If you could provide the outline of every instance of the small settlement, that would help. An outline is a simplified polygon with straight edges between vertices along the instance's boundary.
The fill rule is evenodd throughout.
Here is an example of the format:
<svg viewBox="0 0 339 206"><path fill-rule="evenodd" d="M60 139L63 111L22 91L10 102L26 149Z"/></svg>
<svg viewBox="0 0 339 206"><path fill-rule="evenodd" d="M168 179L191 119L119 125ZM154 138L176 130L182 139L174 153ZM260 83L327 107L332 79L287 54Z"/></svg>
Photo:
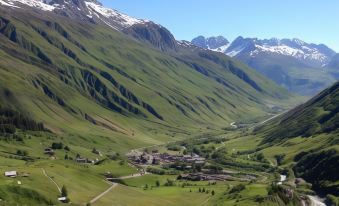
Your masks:
<svg viewBox="0 0 339 206"><path fill-rule="evenodd" d="M128 159L130 160L132 164L139 166L164 165L173 164L171 165L176 165L175 163L185 163L183 164L178 164L175 169L190 171L193 167L193 165L198 166L202 166L206 163L206 159L196 154L187 155L183 155L179 154L173 155L166 153L152 153L150 154L145 152L141 152L136 150L133 150L127 154ZM209 169L201 169L201 172L183 173L178 176L178 179L184 180L197 181L250 181L258 178L254 175L244 174L240 174L236 172L224 171L220 171L217 173L215 173ZM182 165L185 165L184 168L182 168Z"/></svg>
<svg viewBox="0 0 339 206"><path fill-rule="evenodd" d="M200 156L196 154L188 155L173 155L166 153L154 153L150 154L143 152L133 150L127 154L128 159L133 163L137 165L158 165L169 164L179 162L185 163L187 164L186 169L190 169L191 168L193 164L198 165L203 165L205 162L205 158L201 157Z"/></svg>

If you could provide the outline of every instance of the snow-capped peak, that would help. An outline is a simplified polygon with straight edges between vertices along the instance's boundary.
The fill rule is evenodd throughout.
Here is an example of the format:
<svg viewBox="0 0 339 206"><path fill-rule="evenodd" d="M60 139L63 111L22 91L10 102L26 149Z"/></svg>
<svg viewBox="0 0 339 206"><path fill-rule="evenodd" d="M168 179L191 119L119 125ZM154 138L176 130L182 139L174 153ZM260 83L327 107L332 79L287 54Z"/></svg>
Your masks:
<svg viewBox="0 0 339 206"><path fill-rule="evenodd" d="M100 15L104 17L109 19L111 18L115 18L115 20L120 22L122 26L127 27L137 24L148 22L148 20L141 20L121 13L115 10L108 8L105 7L100 4L93 2L89 1L85 1L85 3L91 14L92 14L93 11L95 13L93 14L100 18Z"/></svg>
<svg viewBox="0 0 339 206"><path fill-rule="evenodd" d="M27 6L37 8L41 10L48 11L52 11L56 8L55 7L46 3L45 1L41 0L0 0L0 5L7 6L15 8L21 8L21 6Z"/></svg>
<svg viewBox="0 0 339 206"><path fill-rule="evenodd" d="M138 24L149 22L150 21L135 18L121 13L116 10L104 7L101 3L95 0L80 0L76 1L70 0L0 0L0 6L9 7L14 9L18 8L25 9L29 8L36 9L44 11L52 12L66 16L72 18L83 20L90 20L91 22L95 22L105 24L113 28L118 30L122 30L131 26Z"/></svg>

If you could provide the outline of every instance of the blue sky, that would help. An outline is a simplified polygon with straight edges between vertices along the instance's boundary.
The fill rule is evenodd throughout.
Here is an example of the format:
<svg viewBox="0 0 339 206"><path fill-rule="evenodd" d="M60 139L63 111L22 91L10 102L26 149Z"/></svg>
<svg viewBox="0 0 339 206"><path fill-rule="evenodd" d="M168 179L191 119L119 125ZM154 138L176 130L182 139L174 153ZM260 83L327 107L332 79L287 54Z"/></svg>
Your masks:
<svg viewBox="0 0 339 206"><path fill-rule="evenodd" d="M107 7L113 8L134 17L148 19L160 24L164 26L170 30L178 40L190 40L199 35L209 36L222 35L231 41L238 36L248 37L269 38L273 37L282 38L299 38L307 42L318 43L323 43L339 52L339 0L326 0L322 1L318 0L102 0L102 3Z"/></svg>

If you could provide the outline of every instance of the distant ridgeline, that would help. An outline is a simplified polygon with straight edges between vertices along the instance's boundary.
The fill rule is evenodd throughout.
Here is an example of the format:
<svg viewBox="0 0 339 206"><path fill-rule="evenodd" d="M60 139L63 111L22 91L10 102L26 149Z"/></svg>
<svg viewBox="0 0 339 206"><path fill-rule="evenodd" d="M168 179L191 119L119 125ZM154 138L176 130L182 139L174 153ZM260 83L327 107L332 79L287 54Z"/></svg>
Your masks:
<svg viewBox="0 0 339 206"><path fill-rule="evenodd" d="M26 130L37 131L43 131L45 130L43 124L35 121L25 116L18 112L11 109L5 108L4 108L0 106L0 134L14 134L16 131L16 129Z"/></svg>

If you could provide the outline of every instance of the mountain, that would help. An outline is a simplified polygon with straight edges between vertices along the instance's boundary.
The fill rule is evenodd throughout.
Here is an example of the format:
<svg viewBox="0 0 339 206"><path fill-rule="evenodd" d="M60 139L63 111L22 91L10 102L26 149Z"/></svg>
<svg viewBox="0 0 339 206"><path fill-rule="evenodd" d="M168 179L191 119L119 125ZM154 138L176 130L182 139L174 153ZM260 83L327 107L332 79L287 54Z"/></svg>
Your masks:
<svg viewBox="0 0 339 206"><path fill-rule="evenodd" d="M327 65L327 67L332 68L337 68L338 70L339 66L339 54L336 54Z"/></svg>
<svg viewBox="0 0 339 206"><path fill-rule="evenodd" d="M305 179L313 184L313 188L321 194L328 194L339 195L339 186L338 182L339 178L338 170L339 158L339 81L317 95L307 102L271 121L266 125L256 128L255 133L263 136L262 147L271 147L273 151L280 151L279 147L289 149L289 153L295 154L293 158L295 165L293 169L296 175Z"/></svg>
<svg viewBox="0 0 339 206"><path fill-rule="evenodd" d="M85 22L89 22L108 26L114 29L118 30L122 30L135 24L144 24L150 21L145 20L137 19L121 13L115 10L103 7L101 3L95 0L85 0L87 1L79 0L0 0L0 4L5 8L19 9L27 11L31 9L35 10L35 12L46 11L73 19Z"/></svg>
<svg viewBox="0 0 339 206"><path fill-rule="evenodd" d="M251 119L264 116L272 111L272 105L285 108L291 105L293 96L240 62L221 54L201 49L185 41L176 41L171 33L165 28L150 21L133 19L114 10L104 8L97 1L50 1L46 2L29 0L2 0L1 5L0 27L1 69L1 105L21 112L44 124L46 128L54 133L75 135L80 141L106 137L107 139L99 144L112 144L113 149L124 150L135 146L156 143L181 136L187 136L198 131L200 127L212 129L223 128L235 119Z"/></svg>
<svg viewBox="0 0 339 206"><path fill-rule="evenodd" d="M333 50L322 44L310 44L298 39L280 39L274 38L270 39L244 38L240 36L231 43L222 45L218 48L213 50L222 52L229 56L234 57L252 67L265 76L269 78L290 91L302 95L311 96L315 94L328 86L337 79L329 70L325 69L335 55Z"/></svg>
<svg viewBox="0 0 339 206"><path fill-rule="evenodd" d="M191 41L191 43L197 46L205 49L209 49L214 51L223 52L226 50L228 45L229 45L229 41L225 38L222 36L212 37L206 38L203 36L198 36Z"/></svg>

